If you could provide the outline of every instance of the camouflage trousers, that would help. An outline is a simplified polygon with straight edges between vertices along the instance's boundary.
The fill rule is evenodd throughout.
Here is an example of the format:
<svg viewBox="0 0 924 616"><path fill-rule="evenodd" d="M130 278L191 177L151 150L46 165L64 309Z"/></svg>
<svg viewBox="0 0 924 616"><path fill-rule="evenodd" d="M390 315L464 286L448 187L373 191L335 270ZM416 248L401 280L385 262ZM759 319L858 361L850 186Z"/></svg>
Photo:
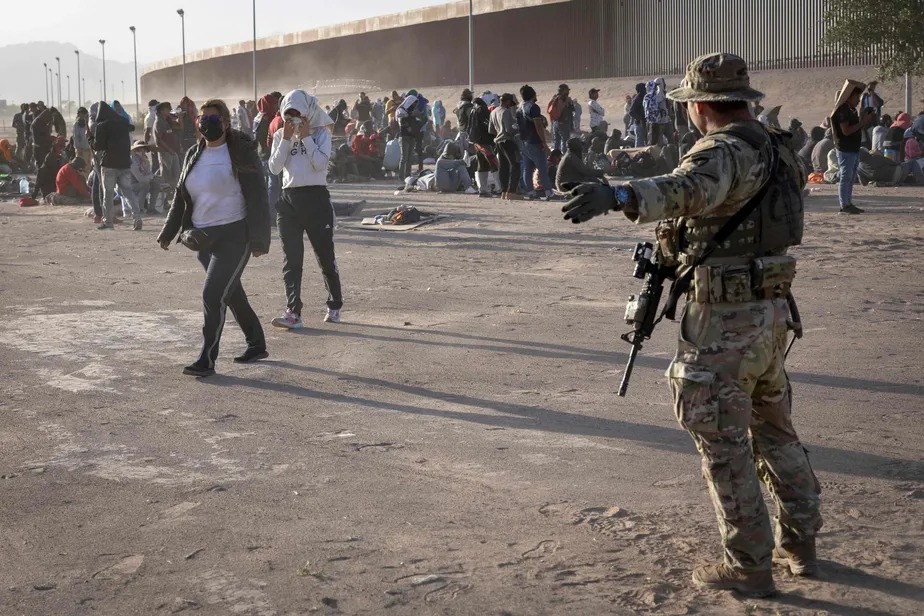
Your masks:
<svg viewBox="0 0 924 616"><path fill-rule="evenodd" d="M774 541L784 547L813 536L821 526L819 485L791 421L792 390L784 368L784 355L788 331L789 308L784 298L743 303L688 303L683 315L677 354L668 371L675 411L681 425L691 434L702 457L702 468L717 515L727 565L742 571L769 569ZM773 530L759 482L764 482L778 509Z"/></svg>

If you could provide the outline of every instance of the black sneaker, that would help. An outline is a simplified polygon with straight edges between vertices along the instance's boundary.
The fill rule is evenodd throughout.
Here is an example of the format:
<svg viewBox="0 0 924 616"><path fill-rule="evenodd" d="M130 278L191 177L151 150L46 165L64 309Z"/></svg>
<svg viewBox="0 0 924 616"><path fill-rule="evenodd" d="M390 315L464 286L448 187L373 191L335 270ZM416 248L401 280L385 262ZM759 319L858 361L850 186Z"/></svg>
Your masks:
<svg viewBox="0 0 924 616"><path fill-rule="evenodd" d="M840 208L840 214L855 215L863 213L863 210L852 205L853 204L849 204Z"/></svg>
<svg viewBox="0 0 924 616"><path fill-rule="evenodd" d="M199 378L211 376L216 373L214 368L210 368L197 362L185 367L183 370L183 374Z"/></svg>
<svg viewBox="0 0 924 616"><path fill-rule="evenodd" d="M862 213L866 211L865 210L856 206L852 203L851 202L850 207L855 208L858 212Z"/></svg>
<svg viewBox="0 0 924 616"><path fill-rule="evenodd" d="M248 348L244 353L233 358L234 363L249 363L268 358L269 356L268 352L264 349L258 349Z"/></svg>

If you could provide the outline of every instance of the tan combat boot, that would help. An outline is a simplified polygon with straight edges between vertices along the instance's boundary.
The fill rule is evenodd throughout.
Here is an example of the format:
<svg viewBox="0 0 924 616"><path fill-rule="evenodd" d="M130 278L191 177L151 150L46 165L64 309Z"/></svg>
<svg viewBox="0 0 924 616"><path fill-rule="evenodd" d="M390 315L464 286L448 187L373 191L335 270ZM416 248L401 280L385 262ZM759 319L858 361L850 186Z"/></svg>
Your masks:
<svg viewBox="0 0 924 616"><path fill-rule="evenodd" d="M817 575L817 567L815 543L815 537L810 537L799 543L794 543L785 547L774 547L772 557L774 563L787 565L792 574L796 576L804 576L808 577Z"/></svg>
<svg viewBox="0 0 924 616"><path fill-rule="evenodd" d="M694 584L699 587L717 590L733 590L749 597L760 598L775 594L776 590L770 570L750 572L742 572L733 570L724 563L716 565L701 565L695 568L692 577Z"/></svg>

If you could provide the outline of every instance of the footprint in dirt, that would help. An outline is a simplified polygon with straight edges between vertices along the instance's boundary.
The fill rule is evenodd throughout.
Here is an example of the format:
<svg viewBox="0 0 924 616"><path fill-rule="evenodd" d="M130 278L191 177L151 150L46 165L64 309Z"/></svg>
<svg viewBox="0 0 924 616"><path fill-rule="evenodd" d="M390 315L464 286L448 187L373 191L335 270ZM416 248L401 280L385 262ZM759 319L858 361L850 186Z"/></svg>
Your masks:
<svg viewBox="0 0 924 616"><path fill-rule="evenodd" d="M572 513L570 522L574 525L586 524L594 531L609 535L614 535L620 532L633 529L637 523L629 517L628 511L618 507L612 506L610 507L591 507Z"/></svg>
<svg viewBox="0 0 924 616"><path fill-rule="evenodd" d="M558 548L557 542L550 540L543 540L534 548L526 551L521 554L521 559L538 559L555 552Z"/></svg>

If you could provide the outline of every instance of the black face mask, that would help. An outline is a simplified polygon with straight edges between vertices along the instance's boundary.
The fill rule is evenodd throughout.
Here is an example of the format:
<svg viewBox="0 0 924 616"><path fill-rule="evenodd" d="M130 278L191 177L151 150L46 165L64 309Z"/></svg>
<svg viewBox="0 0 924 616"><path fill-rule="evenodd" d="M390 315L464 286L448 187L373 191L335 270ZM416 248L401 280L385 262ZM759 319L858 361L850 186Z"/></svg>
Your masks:
<svg viewBox="0 0 924 616"><path fill-rule="evenodd" d="M213 142L219 140L225 132L221 122L202 117L198 124L199 131L208 142Z"/></svg>

